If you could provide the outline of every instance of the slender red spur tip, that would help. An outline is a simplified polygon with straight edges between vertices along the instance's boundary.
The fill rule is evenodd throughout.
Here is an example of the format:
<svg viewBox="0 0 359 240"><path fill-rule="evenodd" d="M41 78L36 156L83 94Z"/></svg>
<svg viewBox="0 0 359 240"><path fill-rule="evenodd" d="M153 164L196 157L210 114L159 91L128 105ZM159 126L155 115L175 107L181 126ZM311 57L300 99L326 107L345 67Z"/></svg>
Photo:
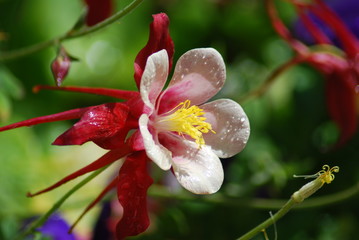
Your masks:
<svg viewBox="0 0 359 240"><path fill-rule="evenodd" d="M62 91L75 92L93 94L112 97L120 99L128 100L135 97L139 96L139 92L135 91L129 91L116 89L102 88L81 87L75 86L58 87L54 86L40 85L35 85L37 86L33 87L33 91L34 93L38 93L39 91L44 89L49 90L57 90Z"/></svg>
<svg viewBox="0 0 359 240"><path fill-rule="evenodd" d="M329 38L311 19L304 13L304 9L302 7L298 7L298 12L301 19L303 23L306 27L310 33L314 38L317 42L319 44L332 44L331 40Z"/></svg>
<svg viewBox="0 0 359 240"><path fill-rule="evenodd" d="M59 113L43 116L34 118L19 122L11 124L6 126L0 127L0 132L3 131L21 127L28 126L27 127L39 124L44 123L59 121L74 119L77 119L81 117L84 113L90 109L91 109L91 107L87 107L85 108L80 108L67 111Z"/></svg>
<svg viewBox="0 0 359 240"><path fill-rule="evenodd" d="M308 48L304 44L293 37L288 29L279 17L277 12L275 8L273 0L266 0L265 2L266 4L266 8L271 22L274 29L280 37L284 39L296 52L300 54L304 54L308 52Z"/></svg>
<svg viewBox="0 0 359 240"><path fill-rule="evenodd" d="M27 196L29 197L33 197L38 195L52 190L78 177L90 172L94 171L114 162L132 152L131 148L124 144L123 148L112 150L107 153L100 158L90 164L67 176L49 187L35 193L28 193Z"/></svg>

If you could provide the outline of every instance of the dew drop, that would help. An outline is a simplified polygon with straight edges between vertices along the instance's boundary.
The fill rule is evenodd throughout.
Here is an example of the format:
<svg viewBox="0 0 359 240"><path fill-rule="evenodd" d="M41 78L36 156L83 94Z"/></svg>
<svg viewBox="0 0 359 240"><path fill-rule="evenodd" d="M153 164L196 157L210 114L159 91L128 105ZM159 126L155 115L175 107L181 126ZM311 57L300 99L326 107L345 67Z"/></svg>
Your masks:
<svg viewBox="0 0 359 240"><path fill-rule="evenodd" d="M246 118L245 120L245 117L241 117L240 120L242 123L245 122Z"/></svg>

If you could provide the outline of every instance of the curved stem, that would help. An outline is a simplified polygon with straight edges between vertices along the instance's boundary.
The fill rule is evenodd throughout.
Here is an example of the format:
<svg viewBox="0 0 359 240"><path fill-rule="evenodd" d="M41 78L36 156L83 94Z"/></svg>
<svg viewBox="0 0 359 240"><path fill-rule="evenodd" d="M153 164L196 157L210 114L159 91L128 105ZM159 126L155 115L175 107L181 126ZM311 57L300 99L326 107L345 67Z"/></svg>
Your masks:
<svg viewBox="0 0 359 240"><path fill-rule="evenodd" d="M277 77L291 67L305 60L305 56L299 55L298 55L281 65L272 72L269 76L257 89L253 90L244 96L239 98L237 101L242 103L256 97L259 97L265 93L272 84Z"/></svg>
<svg viewBox="0 0 359 240"><path fill-rule="evenodd" d="M250 239L260 232L276 222L292 209L294 206L298 204L299 203L295 201L291 198L278 212L260 224L242 236L243 237L238 238L238 240L246 240Z"/></svg>
<svg viewBox="0 0 359 240"><path fill-rule="evenodd" d="M251 208L267 210L272 210L279 209L285 204L286 200L280 199L260 199L262 198L247 199L231 197L226 196L220 193L215 194L210 196L199 196L195 195L185 192L177 193L173 193L169 192L167 188L157 185L153 185L148 192L149 196L166 199L172 199L190 201L201 201L207 203L214 204L237 207L243 207L243 206ZM301 204L295 207L297 209L303 209L319 207L323 207L343 201L348 199L358 194L359 192L359 182L354 185L342 191L336 193L323 196L319 197L314 197L307 199Z"/></svg>
<svg viewBox="0 0 359 240"><path fill-rule="evenodd" d="M60 199L56 202L50 210L37 220L34 222L28 227L19 235L18 235L16 239L18 240L22 240L23 239L27 236L33 233L38 228L45 223L48 219L56 210L60 208L60 207L71 195L90 181L110 166L112 164L110 164L106 166L97 170L77 184Z"/></svg>
<svg viewBox="0 0 359 240"><path fill-rule="evenodd" d="M71 32L71 31L62 38L59 39L62 40L74 38L89 34L105 27L117 21L128 14L144 1L145 0L135 0L132 2L123 9L110 17L99 23L91 27L82 29L82 30Z"/></svg>
<svg viewBox="0 0 359 240"><path fill-rule="evenodd" d="M0 62L3 61L14 59L28 55L37 52L50 46L54 45L59 42L70 39L75 38L89 34L103 28L112 23L115 22L123 17L133 10L145 0L135 0L132 2L123 9L101 22L91 27L86 27L77 31L70 31L63 35L53 39L39 43L26 47L12 51L4 52L0 55Z"/></svg>

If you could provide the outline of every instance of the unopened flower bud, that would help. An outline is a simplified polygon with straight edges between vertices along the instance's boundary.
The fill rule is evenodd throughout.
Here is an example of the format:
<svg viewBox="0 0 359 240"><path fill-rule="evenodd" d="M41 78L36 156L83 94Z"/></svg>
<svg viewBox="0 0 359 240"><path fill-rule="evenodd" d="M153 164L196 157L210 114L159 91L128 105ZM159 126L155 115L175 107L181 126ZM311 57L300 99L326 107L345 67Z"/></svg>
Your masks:
<svg viewBox="0 0 359 240"><path fill-rule="evenodd" d="M51 65L51 69L54 77L55 78L55 82L57 86L61 86L62 83L64 79L67 75L71 64L71 58L67 53L63 47L61 47L57 56L54 60Z"/></svg>

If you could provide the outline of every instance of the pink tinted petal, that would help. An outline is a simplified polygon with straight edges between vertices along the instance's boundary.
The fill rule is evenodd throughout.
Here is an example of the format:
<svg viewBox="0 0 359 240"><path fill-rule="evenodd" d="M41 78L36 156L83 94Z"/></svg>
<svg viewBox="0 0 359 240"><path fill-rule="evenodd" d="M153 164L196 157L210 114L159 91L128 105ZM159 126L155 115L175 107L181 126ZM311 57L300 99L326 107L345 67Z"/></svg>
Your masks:
<svg viewBox="0 0 359 240"><path fill-rule="evenodd" d="M138 88L140 87L140 83L143 72L145 68L146 62L150 55L163 49L167 51L168 55L169 65L169 70L171 69L173 60L174 49L174 45L169 33L169 20L168 16L164 13L162 13L153 15L153 21L150 26L150 36L148 41L145 47L140 51L135 60L134 69L135 67L135 73L134 77Z"/></svg>
<svg viewBox="0 0 359 240"><path fill-rule="evenodd" d="M210 146L217 155L222 158L228 158L240 152L245 146L248 140L250 133L250 127L248 118L240 105L232 100L226 99L220 99L200 106L205 112L206 121L211 123L213 129L216 133L211 133L203 134L206 145Z"/></svg>
<svg viewBox="0 0 359 240"><path fill-rule="evenodd" d="M142 76L140 90L141 96L143 101L149 108L153 109L156 100L163 87L166 82L168 75L168 56L166 50L162 50L155 53L150 56L147 61L145 69Z"/></svg>
<svg viewBox="0 0 359 240"><path fill-rule="evenodd" d="M147 190L153 182L148 173L147 166L148 160L144 151L141 151L133 154L127 157L119 172L119 178L117 192L119 201L123 208L123 216L116 226L117 239L123 239L129 236L134 236L139 234L146 230L150 223L147 208Z"/></svg>
<svg viewBox="0 0 359 240"><path fill-rule="evenodd" d="M173 160L172 164L174 173L179 182L183 187L192 192L198 194L209 194L217 192L222 185L224 176L222 164L216 154L212 151L210 147L205 145L200 148L199 149L197 144L181 137L170 134L161 134L160 139L164 146L168 148L172 152Z"/></svg>
<svg viewBox="0 0 359 240"><path fill-rule="evenodd" d="M167 89L162 97L160 105L160 113L166 112L185 100L190 100L192 105L198 105L206 101L215 95L222 87L225 81L226 77L225 64L220 54L215 49L209 48L202 48L198 49L194 49L187 52L179 59L176 65L173 77Z"/></svg>
<svg viewBox="0 0 359 240"><path fill-rule="evenodd" d="M109 103L107 104L99 105L92 108L85 113L84 113L79 122L78 122L71 128L61 135L54 141L53 145L80 145L88 141L104 140L111 137L115 135L124 128L129 110L127 105L120 103Z"/></svg>
<svg viewBox="0 0 359 240"><path fill-rule="evenodd" d="M153 134L149 131L148 127L148 123L149 119L147 115L144 114L140 117L139 122L139 127L143 140L144 147L146 152L147 156L158 165L161 169L165 170L169 170L171 166L171 162L172 158L171 152L160 144L158 141L157 136L153 136Z"/></svg>

